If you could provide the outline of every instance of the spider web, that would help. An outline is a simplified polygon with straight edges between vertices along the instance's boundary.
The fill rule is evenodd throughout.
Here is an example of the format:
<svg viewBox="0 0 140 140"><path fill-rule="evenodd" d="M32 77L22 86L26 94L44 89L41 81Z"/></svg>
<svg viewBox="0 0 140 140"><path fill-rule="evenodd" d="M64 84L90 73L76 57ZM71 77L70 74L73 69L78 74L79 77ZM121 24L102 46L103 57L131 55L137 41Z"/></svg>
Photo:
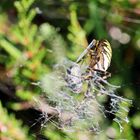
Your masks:
<svg viewBox="0 0 140 140"><path fill-rule="evenodd" d="M40 83L41 88L43 89L46 94L46 101L42 105L38 105L43 103L41 101L37 104L41 109L45 118L44 124L50 122L58 128L63 130L72 132L78 130L86 130L98 133L102 130L101 125L105 119L102 118L107 118L109 114L114 116L113 120L119 124L120 128L120 132L122 132L123 128L122 124L129 122L127 115L129 111L129 107L132 103L132 101L117 95L117 89L121 87L115 86L109 83L101 77L99 73L95 73L92 78L84 80L83 75L85 74L86 64L81 66L74 62L66 60L62 63L56 65L54 71L48 74L43 77ZM103 97L110 99L108 102L109 105L108 110L101 99ZM53 120L54 115L57 119L54 119ZM49 118L50 114L53 117ZM90 87L89 85L90 82Z"/></svg>

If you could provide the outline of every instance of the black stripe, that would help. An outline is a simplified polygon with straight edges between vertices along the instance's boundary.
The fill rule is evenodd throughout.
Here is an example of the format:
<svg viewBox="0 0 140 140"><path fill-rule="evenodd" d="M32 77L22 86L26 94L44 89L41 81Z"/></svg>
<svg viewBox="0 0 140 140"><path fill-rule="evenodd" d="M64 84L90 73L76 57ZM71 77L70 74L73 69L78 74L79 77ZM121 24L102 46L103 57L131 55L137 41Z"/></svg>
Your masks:
<svg viewBox="0 0 140 140"><path fill-rule="evenodd" d="M111 61L111 55L112 54L108 53L105 49L103 53L109 58L107 59Z"/></svg>

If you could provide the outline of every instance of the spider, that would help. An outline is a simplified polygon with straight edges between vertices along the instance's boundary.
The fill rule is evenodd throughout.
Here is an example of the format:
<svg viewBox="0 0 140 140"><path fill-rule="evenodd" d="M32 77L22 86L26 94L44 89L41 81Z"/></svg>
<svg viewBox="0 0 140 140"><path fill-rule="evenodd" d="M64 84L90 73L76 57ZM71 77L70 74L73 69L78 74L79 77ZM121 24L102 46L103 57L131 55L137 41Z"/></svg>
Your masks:
<svg viewBox="0 0 140 140"><path fill-rule="evenodd" d="M85 79L88 79L92 77L94 73L99 73L103 79L105 79L111 76L111 73L110 73L106 71L110 65L111 60L112 56L112 51L110 43L106 40L105 39L99 40L97 40L93 39L93 40L84 51L78 58L76 62L77 63L81 62L81 60L83 60L86 54L88 54L90 58L88 67L86 72L86 76Z"/></svg>
<svg viewBox="0 0 140 140"><path fill-rule="evenodd" d="M110 44L107 40L97 40L93 39L93 40L78 58L75 64L68 69L67 70L67 74L66 79L68 86L72 91L76 93L80 93L82 90L83 81L87 81L88 85L87 89L86 94L90 93L91 89L92 89L91 82L93 82L94 80L95 85L100 86L102 85L99 83L103 82L104 84L104 79L105 79L111 76L111 73L110 73L106 71L110 65L112 54L112 52ZM89 55L90 58L88 66L83 74L79 64L82 60L84 60L86 55ZM98 87L101 88L103 87Z"/></svg>

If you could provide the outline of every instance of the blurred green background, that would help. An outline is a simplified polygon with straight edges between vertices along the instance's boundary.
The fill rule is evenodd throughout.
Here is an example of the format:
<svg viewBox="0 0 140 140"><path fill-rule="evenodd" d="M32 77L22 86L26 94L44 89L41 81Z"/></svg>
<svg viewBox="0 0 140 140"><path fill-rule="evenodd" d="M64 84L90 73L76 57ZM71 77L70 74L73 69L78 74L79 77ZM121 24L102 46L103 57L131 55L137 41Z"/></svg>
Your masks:
<svg viewBox="0 0 140 140"><path fill-rule="evenodd" d="M140 138L140 89L140 9L140 0L55 0L21 0L17 1L11 0L1 0L0 5L0 140L28 140L32 139L43 140L91 140L95 139L102 140L107 140L110 138L118 139L139 140ZM121 87L118 92L118 95L134 100L128 115L130 122L123 125L124 129L122 133L120 133L118 124L112 121L110 116L106 122L106 129L101 133L97 135L87 132L68 133L58 129L51 124L47 124L45 128L41 129L41 124L43 120L38 120L42 112L34 107L34 97L39 100L43 93L42 89L38 86L31 83L36 83L42 78L44 74L51 72L54 64L58 63L61 58L66 57L74 61L86 47L93 38L98 39L104 38L110 41L113 51L113 56L111 65L108 71L112 73L112 77L107 80L114 85L120 85Z"/></svg>

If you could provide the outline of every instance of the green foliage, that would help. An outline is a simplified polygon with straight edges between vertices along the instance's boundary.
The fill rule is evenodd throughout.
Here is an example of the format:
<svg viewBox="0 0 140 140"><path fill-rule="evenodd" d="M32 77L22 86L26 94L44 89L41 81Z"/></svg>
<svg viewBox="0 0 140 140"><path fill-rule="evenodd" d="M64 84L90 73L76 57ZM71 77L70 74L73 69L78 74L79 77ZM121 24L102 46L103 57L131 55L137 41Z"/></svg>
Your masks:
<svg viewBox="0 0 140 140"><path fill-rule="evenodd" d="M17 96L24 100L25 99L31 99L30 96L32 96L32 91L28 91L26 90L30 87L31 81L35 81L40 79L41 74L46 71L43 71L46 69L42 62L43 58L45 57L44 48L41 48L42 39L37 35L38 33L38 27L34 24L32 24L32 21L36 14L35 10L30 8L31 4L35 1L25 0L21 0L23 1L16 1L15 4L17 10L18 16L16 23L10 25L10 29L8 31L9 36L6 35L6 31L1 33L0 41L0 45L10 56L10 61L5 64L9 68L9 72L11 76L15 80L15 84L20 86L19 90L17 90ZM27 98L26 93L27 91L29 95L28 97L30 98Z"/></svg>
<svg viewBox="0 0 140 140"><path fill-rule="evenodd" d="M138 113L134 115L132 119L132 123L135 128L139 129L140 127L140 122L139 121L140 117L140 113Z"/></svg>
<svg viewBox="0 0 140 140"><path fill-rule="evenodd" d="M0 105L0 115L1 113L0 122L0 136L1 140L7 139L8 140L12 140L10 139L17 140L30 140L34 139L30 136L28 136L28 131L27 127L23 127L22 124L22 122L21 121L16 119L14 115L12 114L9 115L6 110L6 109L2 107L1 102Z"/></svg>
<svg viewBox="0 0 140 140"><path fill-rule="evenodd" d="M86 37L86 33L85 32L82 28L78 20L77 13L76 14L77 8L78 7L74 4L73 4L71 5L70 6L70 21L71 23L69 27L68 26L69 32L67 36L69 40L70 40L72 44L71 51L72 52L68 53L68 55L72 60L76 60L77 56L81 55L78 53L83 51L83 48L87 48L86 47L88 44Z"/></svg>
<svg viewBox="0 0 140 140"><path fill-rule="evenodd" d="M119 131L119 127L117 123L111 123L110 118L104 125L110 134L115 128L115 138L133 140L138 139L138 135L136 130L140 130L139 118L140 115L138 109L140 107L139 100L139 70L138 68L140 64L139 60L140 42L140 29L139 12L140 2L132 0L112 0L114 1L104 0L68 1L64 0L54 1L56 0L47 1L37 0L39 1L30 0L6 1L2 0L0 7L1 14L0 15L0 86L0 90L5 91L5 87L9 89L8 84L4 82L7 81L7 77L12 79L13 86L16 94L13 96L11 92L5 95L0 92L0 98L6 106L7 109L12 109L18 111L26 108L23 107L21 101L26 101L32 105L33 97L38 98L42 94L42 90L38 86L38 82L46 73L51 72L54 65L63 59L67 57L75 61L80 54L87 46L90 41L94 38L98 39L103 38L109 39L111 43L113 51L113 56L112 63L109 70L112 74L112 77L108 80L112 83L123 86L118 90L118 94L134 100L134 105L129 117L131 121L127 124L123 124L123 130L121 134ZM31 139L28 133L29 129L23 127L21 121L18 121L14 115L9 115L0 104L0 136L2 139L13 139L18 140L27 139ZM70 134L55 129L50 126L45 130L44 135L53 140L58 139L65 139L63 140L73 139L82 140L81 132ZM108 137L105 131L97 136L92 136L96 139L108 139ZM121 30L121 35L117 32L113 32L113 35L118 38L116 39L112 37L111 32L112 27L116 27ZM2 99L10 95L19 100L19 102L11 101ZM126 33L130 38L127 43L122 43L123 33ZM117 111L122 113L121 115L124 119L128 114L123 114L123 106L129 108L129 106L122 104L122 110ZM82 137L89 139L90 134L86 134ZM41 10L42 14L37 13L37 8ZM3 87L3 82L5 86Z"/></svg>
<svg viewBox="0 0 140 140"><path fill-rule="evenodd" d="M104 38L106 35L106 33L104 29L105 27L103 26L105 26L102 19L101 20L100 13L101 11L99 9L98 2L94 1L89 1L88 5L89 7L89 11L90 17L87 21L85 25L85 30L89 33L93 30L95 30L95 34L98 36L95 38L99 39Z"/></svg>
<svg viewBox="0 0 140 140"><path fill-rule="evenodd" d="M40 31L38 28L35 24L32 23L33 18L35 17L36 13L35 9L30 8L32 3L35 1L25 0L21 0L23 1L17 1L15 2L15 6L17 10L18 16L16 23L12 24L10 29L8 33L11 35L7 36L6 36L5 32L1 32L0 44L1 48L3 48L10 56L10 61L6 63L7 66L10 70L11 77L14 79L17 86L19 85L20 87L17 91L17 96L24 100L30 100L33 95L33 91L37 94L41 94L35 89L31 90L29 89L31 86L31 82L37 82L42 76L45 73L49 70L49 68L46 64L46 63L50 62L45 60L49 59L52 59L50 57L46 56L46 52L48 55L53 54L48 51L49 47L46 49L43 45L43 40L46 40L48 46L51 46L54 49L51 51L55 53L54 58L58 59L60 55L62 57L64 53L63 54L65 44L64 40L62 38L53 27L49 26L49 24L45 26L45 24L40 27ZM53 63L54 61L56 59L53 59ZM61 54L58 53L61 52Z"/></svg>

